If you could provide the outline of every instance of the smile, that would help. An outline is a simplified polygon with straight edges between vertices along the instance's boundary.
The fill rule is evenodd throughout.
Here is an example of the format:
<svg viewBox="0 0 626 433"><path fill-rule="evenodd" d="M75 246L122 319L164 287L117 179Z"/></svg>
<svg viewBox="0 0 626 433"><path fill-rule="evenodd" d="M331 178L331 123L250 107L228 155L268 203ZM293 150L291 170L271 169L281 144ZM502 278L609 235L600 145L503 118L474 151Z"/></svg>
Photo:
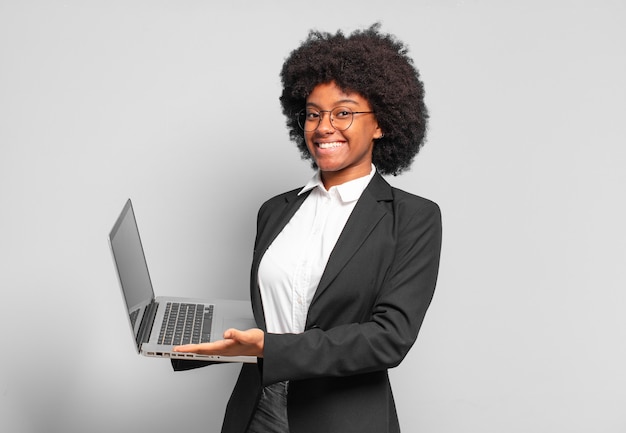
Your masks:
<svg viewBox="0 0 626 433"><path fill-rule="evenodd" d="M324 149L329 149L339 147L343 145L345 143L343 142L327 142L321 143L323 142L317 142L316 144L319 148Z"/></svg>

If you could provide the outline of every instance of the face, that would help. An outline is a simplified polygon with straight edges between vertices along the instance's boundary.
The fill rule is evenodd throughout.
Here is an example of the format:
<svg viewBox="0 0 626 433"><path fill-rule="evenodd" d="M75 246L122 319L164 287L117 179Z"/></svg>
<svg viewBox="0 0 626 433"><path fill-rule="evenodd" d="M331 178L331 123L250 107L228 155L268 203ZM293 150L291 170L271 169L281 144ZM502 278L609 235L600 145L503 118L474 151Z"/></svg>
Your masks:
<svg viewBox="0 0 626 433"><path fill-rule="evenodd" d="M349 128L343 131L336 130L330 122L330 116L328 112L324 112L318 128L314 131L304 133L306 144L308 149L321 172L322 180L327 190L331 187L366 175L370 173L374 140L382 136L382 132L373 113L354 114L353 121ZM331 110L339 106L348 108L354 112L371 111L371 107L368 101L358 93L345 93L335 83L331 82L317 85L306 99L306 108L320 111Z"/></svg>

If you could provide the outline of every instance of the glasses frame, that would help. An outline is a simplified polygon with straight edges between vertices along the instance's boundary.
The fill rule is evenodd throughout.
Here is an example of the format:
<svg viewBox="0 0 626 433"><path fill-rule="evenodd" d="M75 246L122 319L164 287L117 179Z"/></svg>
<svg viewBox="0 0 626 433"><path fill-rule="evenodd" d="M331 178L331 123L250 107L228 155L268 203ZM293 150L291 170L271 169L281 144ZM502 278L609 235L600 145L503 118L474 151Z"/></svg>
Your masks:
<svg viewBox="0 0 626 433"><path fill-rule="evenodd" d="M308 109L304 108L296 114L296 119L299 127L305 132L312 132L316 131L319 127L323 118L323 113L329 113L330 123L333 128L338 131L344 131L350 128L353 123L355 114L373 114L375 111L354 111L346 107L342 106L338 106L330 110L314 110L319 114L317 126L313 129L305 129L304 123L306 123L306 113ZM342 109L352 114L349 124L344 128L339 128L335 126L334 122L334 118L332 113L339 109ZM301 118L304 116L303 120Z"/></svg>

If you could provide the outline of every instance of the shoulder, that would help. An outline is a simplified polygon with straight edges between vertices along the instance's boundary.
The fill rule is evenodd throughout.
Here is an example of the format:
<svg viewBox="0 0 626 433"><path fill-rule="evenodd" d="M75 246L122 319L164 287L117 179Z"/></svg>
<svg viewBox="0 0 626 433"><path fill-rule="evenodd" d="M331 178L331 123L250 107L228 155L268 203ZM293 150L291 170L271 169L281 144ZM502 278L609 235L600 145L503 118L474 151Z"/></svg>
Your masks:
<svg viewBox="0 0 626 433"><path fill-rule="evenodd" d="M425 233L429 233L440 239L442 230L442 220L441 211L439 205L431 200L396 188L392 188L394 200L392 201L390 210L393 215L393 219L398 231L404 235L408 233L412 233L419 237Z"/></svg>
<svg viewBox="0 0 626 433"><path fill-rule="evenodd" d="M282 214L290 209L297 208L308 195L308 192L304 194L298 195L302 188L301 187L279 194L265 201L260 207L257 214L257 223L267 222Z"/></svg>
<svg viewBox="0 0 626 433"><path fill-rule="evenodd" d="M411 245L416 245L417 242L421 242L425 245L431 245L430 250L439 254L442 241L442 219L441 210L438 204L432 200L405 191L394 187L390 187L393 199L385 204L401 245L407 248L412 248Z"/></svg>
<svg viewBox="0 0 626 433"><path fill-rule="evenodd" d="M298 197L298 193L303 188L301 187L276 195L266 200L260 207L259 212L270 210L274 208L284 206L284 204L294 200Z"/></svg>
<svg viewBox="0 0 626 433"><path fill-rule="evenodd" d="M440 215L441 211L437 203L429 199L400 189L392 186L379 174L376 174L366 189L376 200L393 209L394 213L409 214L422 213Z"/></svg>
<svg viewBox="0 0 626 433"><path fill-rule="evenodd" d="M300 187L278 194L268 199L264 202L262 206L272 205L274 203L281 203L285 201L290 201L293 197L297 197L298 193L303 189L302 185Z"/></svg>
<svg viewBox="0 0 626 433"><path fill-rule="evenodd" d="M406 210L422 211L436 213L440 214L441 213L439 205L434 201L424 197L413 194L397 188L392 187L392 191L396 208L400 206L408 209Z"/></svg>

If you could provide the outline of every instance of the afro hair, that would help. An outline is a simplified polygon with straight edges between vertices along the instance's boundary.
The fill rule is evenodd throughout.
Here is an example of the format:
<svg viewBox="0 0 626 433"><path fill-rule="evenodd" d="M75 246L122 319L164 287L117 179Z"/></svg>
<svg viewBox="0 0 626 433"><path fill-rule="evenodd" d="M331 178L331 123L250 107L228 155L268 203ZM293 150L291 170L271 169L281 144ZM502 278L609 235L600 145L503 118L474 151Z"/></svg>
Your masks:
<svg viewBox="0 0 626 433"><path fill-rule="evenodd" d="M316 167L306 145L303 132L298 125L296 115L305 106L307 97L318 84L334 82L345 92L355 92L367 99L384 134L382 138L376 140L373 152L373 161L379 172L385 175L397 175L408 168L424 143L428 119L428 113L424 101L424 88L418 71L408 55L408 48L394 36L380 32L380 22L366 29L355 31L346 37L341 30L334 34L311 30L306 40L287 57L280 74L283 90L280 99L282 111L285 116L290 138L297 144L303 159L312 161L312 166Z"/></svg>

